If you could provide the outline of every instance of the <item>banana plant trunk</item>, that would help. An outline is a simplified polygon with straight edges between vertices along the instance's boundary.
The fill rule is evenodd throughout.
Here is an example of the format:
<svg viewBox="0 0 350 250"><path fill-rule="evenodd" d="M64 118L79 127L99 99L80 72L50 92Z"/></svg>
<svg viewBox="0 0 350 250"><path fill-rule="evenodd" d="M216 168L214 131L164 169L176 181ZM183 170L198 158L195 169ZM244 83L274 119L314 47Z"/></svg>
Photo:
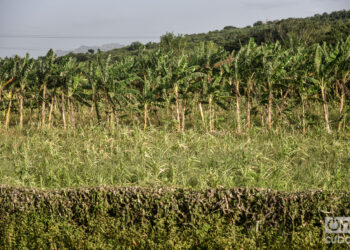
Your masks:
<svg viewBox="0 0 350 250"><path fill-rule="evenodd" d="M286 105L287 96L289 95L289 89L288 89L283 96L282 99L281 105L278 111L278 114L275 120L276 125L278 121L279 123L280 118L281 118Z"/></svg>
<svg viewBox="0 0 350 250"><path fill-rule="evenodd" d="M208 131L207 126L205 120L204 114L201 102L198 103L200 104L198 104L201 117L203 125L206 131L207 133Z"/></svg>
<svg viewBox="0 0 350 250"><path fill-rule="evenodd" d="M305 135L306 131L306 127L305 112L305 101L303 97L302 99L302 123L303 131L303 135Z"/></svg>
<svg viewBox="0 0 350 250"><path fill-rule="evenodd" d="M339 108L338 127L337 125L338 132L340 132L342 125L341 127L342 123L343 113L344 108L345 96L344 86L342 83L340 86L341 94L341 96Z"/></svg>
<svg viewBox="0 0 350 250"><path fill-rule="evenodd" d="M110 122L109 126L110 130L114 130L115 125L114 120L115 120L114 115L114 111L113 108L110 112Z"/></svg>
<svg viewBox="0 0 350 250"><path fill-rule="evenodd" d="M61 108L62 116L62 120L64 129L65 131L67 126L66 124L65 109L65 100L64 93L62 90L61 98L61 102L62 104Z"/></svg>
<svg viewBox="0 0 350 250"><path fill-rule="evenodd" d="M148 114L147 109L148 109L148 105L146 102L144 105L144 132L146 130L147 126L147 118Z"/></svg>
<svg viewBox="0 0 350 250"><path fill-rule="evenodd" d="M325 87L322 86L321 88L321 92L323 103L324 112L324 116L326 127L327 133L330 134L331 134L332 131L331 130L329 122L329 117L328 106L326 98Z"/></svg>
<svg viewBox="0 0 350 250"><path fill-rule="evenodd" d="M213 100L212 96L209 96L209 132L213 132L214 128L213 119L212 101Z"/></svg>
<svg viewBox="0 0 350 250"><path fill-rule="evenodd" d="M99 125L101 121L101 117L100 114L97 100L95 100L94 103L96 115L98 123Z"/></svg>
<svg viewBox="0 0 350 250"><path fill-rule="evenodd" d="M176 106L177 122L177 127L179 133L181 130L180 112L179 102L178 91L178 87L176 84L175 88L175 92Z"/></svg>
<svg viewBox="0 0 350 250"><path fill-rule="evenodd" d="M67 114L68 122L72 123L71 122L71 114L70 101L69 94L67 94Z"/></svg>
<svg viewBox="0 0 350 250"><path fill-rule="evenodd" d="M182 133L184 131L185 127L185 112L186 108L184 103L182 106L181 114L182 116L182 123L181 127Z"/></svg>
<svg viewBox="0 0 350 250"><path fill-rule="evenodd" d="M43 86L43 90L42 99L43 97L42 106L42 113L41 117L42 119L41 124L43 125L45 124L46 114L46 97L47 83L45 82Z"/></svg>
<svg viewBox="0 0 350 250"><path fill-rule="evenodd" d="M73 129L75 126L74 110L74 107L72 101L70 97L67 97L67 104L68 114L71 126Z"/></svg>
<svg viewBox="0 0 350 250"><path fill-rule="evenodd" d="M8 128L9 126L11 112L12 100L12 89L9 94L10 99L7 112L6 117L5 124L5 128Z"/></svg>
<svg viewBox="0 0 350 250"><path fill-rule="evenodd" d="M237 133L240 134L241 132L241 119L240 112L241 114L240 107L240 101L239 103L240 96L239 85L239 81L236 80L235 83L236 100L236 111L237 127Z"/></svg>
<svg viewBox="0 0 350 250"><path fill-rule="evenodd" d="M23 129L23 111L24 95L24 91L23 87L21 87L20 94L20 107L19 111L20 115L20 129Z"/></svg>
<svg viewBox="0 0 350 250"><path fill-rule="evenodd" d="M52 116L54 105L54 100L55 100L53 96L52 95L50 106L48 121L48 127L51 128L52 120Z"/></svg>
<svg viewBox="0 0 350 250"><path fill-rule="evenodd" d="M267 127L269 131L271 129L272 121L272 97L273 99L272 90L270 86L269 91L268 103L267 112Z"/></svg>
<svg viewBox="0 0 350 250"><path fill-rule="evenodd" d="M71 118L72 127L75 128L75 122L74 107L74 102L71 102L71 107L70 105L71 109L71 112L70 110L71 114L71 115L70 119Z"/></svg>
<svg viewBox="0 0 350 250"><path fill-rule="evenodd" d="M91 115L93 115L94 107L94 105L91 105L91 107L90 111ZM95 95L93 92L92 99L92 103L95 103Z"/></svg>
<svg viewBox="0 0 350 250"><path fill-rule="evenodd" d="M248 86L247 97L247 125L246 123L247 130L249 130L251 125L251 96L250 89Z"/></svg>

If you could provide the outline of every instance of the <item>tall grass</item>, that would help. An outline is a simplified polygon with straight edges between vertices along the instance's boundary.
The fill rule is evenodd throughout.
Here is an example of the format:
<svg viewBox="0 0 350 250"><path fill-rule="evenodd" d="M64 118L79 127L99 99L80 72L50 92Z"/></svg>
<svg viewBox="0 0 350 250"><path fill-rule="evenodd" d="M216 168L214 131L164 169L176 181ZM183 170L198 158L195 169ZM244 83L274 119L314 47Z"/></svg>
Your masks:
<svg viewBox="0 0 350 250"><path fill-rule="evenodd" d="M349 190L350 178L350 145L348 137L336 134L328 135L322 130L314 130L304 135L290 131L267 132L254 127L248 134L237 135L233 132L218 132L214 134L204 133L189 129L183 133L175 133L165 128L149 129L144 131L139 127L119 127L112 132L100 126L87 126L74 129L63 130L58 128L44 129L30 128L23 130L13 128L0 135L0 183L15 186L22 186L49 189L69 187L106 186L152 186L159 185L200 189L211 187L257 187L288 191L318 189L336 190L340 189Z"/></svg>

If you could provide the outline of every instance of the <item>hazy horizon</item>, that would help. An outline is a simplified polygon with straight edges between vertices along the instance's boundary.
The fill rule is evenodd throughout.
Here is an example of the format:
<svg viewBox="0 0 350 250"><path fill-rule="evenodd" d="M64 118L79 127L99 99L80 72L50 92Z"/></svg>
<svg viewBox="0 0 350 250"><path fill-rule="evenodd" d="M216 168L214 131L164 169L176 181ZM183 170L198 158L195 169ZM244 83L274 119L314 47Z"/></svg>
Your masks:
<svg viewBox="0 0 350 250"><path fill-rule="evenodd" d="M226 26L244 27L260 20L263 21L281 19L292 17L305 17L350 8L350 0L239 0L235 1L223 0L214 1L204 0L179 0L175 2L166 2L159 0L132 0L127 2L108 0L95 1L91 0L77 0L73 1L63 0L0 0L0 22L3 24L0 29L0 57L11 56L15 54L23 55L28 52L35 57L45 54L48 49L61 50L68 50L75 49L83 45L90 46L98 46L111 43L129 44L134 41L145 43L151 41L159 41L159 37L167 32L172 32L176 34L185 34L200 33L215 30L220 30Z"/></svg>

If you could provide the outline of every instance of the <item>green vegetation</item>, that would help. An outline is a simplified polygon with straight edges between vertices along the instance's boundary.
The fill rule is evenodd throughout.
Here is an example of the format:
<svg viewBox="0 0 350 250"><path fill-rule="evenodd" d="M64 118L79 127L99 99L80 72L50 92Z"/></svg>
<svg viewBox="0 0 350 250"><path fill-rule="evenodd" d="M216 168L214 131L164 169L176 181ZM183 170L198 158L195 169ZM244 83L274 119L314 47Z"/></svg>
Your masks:
<svg viewBox="0 0 350 250"><path fill-rule="evenodd" d="M265 21L267 22L257 21L253 25L242 28L238 28L233 26L227 26L219 31L212 31L205 34L196 34L186 35L187 40L189 45L197 43L201 41L212 41L219 45L224 47L227 51L238 50L243 45L247 44L250 38L254 38L258 44L267 43L273 43L277 41L281 42L283 46L288 47L296 44L309 45L316 43L321 43L325 42L330 43L334 43L340 39L344 39L350 35L350 10L343 10L330 13L317 14L312 17L304 18L290 18L281 20Z"/></svg>
<svg viewBox="0 0 350 250"><path fill-rule="evenodd" d="M273 191L252 189L214 189L198 191L164 188L111 188L69 189L45 192L34 190L0 187L0 211L1 215L0 226L0 244L6 248L55 249L60 248L84 248L113 249L117 248L166 249L191 249L196 248L213 249L246 249L269 248L283 249L287 248L307 249L311 248L320 249L328 248L323 239L324 217L347 213L350 200L350 193L328 192L319 191L313 192L285 193ZM342 248L347 245L334 244L333 248Z"/></svg>
<svg viewBox="0 0 350 250"><path fill-rule="evenodd" d="M211 31L207 33L180 35L175 38L181 41L183 46L188 50L192 49L202 42L212 42L230 52L233 50L238 50L249 42L250 38L254 38L256 42L260 45L264 43L274 43L278 41L285 47L300 45L307 46L317 43L325 43L335 44L337 40L344 39L350 35L350 10L343 10L330 13L317 14L312 17L302 18L290 18L281 20L265 21L267 22L257 21L251 26L240 28L232 26L227 26L220 30ZM137 55L140 45L139 41L134 43L126 47L109 51L105 54L111 55L112 59L120 59L126 56ZM85 61L90 60L95 57L89 53L70 54L79 61ZM158 43L150 42L145 45L147 50L153 50L158 48ZM171 37L175 36L171 34L167 34L161 37L161 44L166 44Z"/></svg>
<svg viewBox="0 0 350 250"><path fill-rule="evenodd" d="M228 26L221 32L212 32L204 38L200 35L176 37L171 34L164 35L159 44L143 45L137 42L117 52L89 54L84 60L71 55L59 58L50 50L45 56L35 60L28 56L0 59L0 183L11 187L0 187L0 243L6 248L111 248L115 247L164 248L211 248L218 247L255 248L291 246L297 248L324 247L322 221L325 215L349 216L348 204L350 151L349 135L350 59L349 10L310 18L270 22L266 24L258 21L252 28L238 29ZM81 189L88 186L119 186L115 189ZM323 29L314 29L314 24L322 24ZM326 190L314 192L306 191L316 189ZM37 188L33 192L23 188ZM203 191L210 188L220 188L216 190ZM61 188L78 188L73 191ZM245 187L231 191L235 187Z"/></svg>
<svg viewBox="0 0 350 250"><path fill-rule="evenodd" d="M0 183L9 185L46 189L95 186L167 186L185 188L192 188L200 190L213 187L255 187L289 191L324 189L325 190L349 190L350 178L349 166L350 160L348 153L350 149L349 136L328 135L321 131L310 133L304 136L300 133L278 132L265 132L260 129L253 129L249 134L239 135L233 132L211 134L201 133L191 130L184 133L176 133L156 128L144 132L139 128L122 127L113 132L99 127L85 127L64 131L58 128L42 130L32 129L24 131L10 130L0 136Z"/></svg>
<svg viewBox="0 0 350 250"><path fill-rule="evenodd" d="M179 46L177 39L171 39L166 47L162 45L155 51L148 53L141 47L137 56L124 58L120 61L112 62L109 57L105 60L99 52L96 60L85 63L78 63L71 57L56 59L51 49L46 56L36 61L26 58L7 58L0 63L0 91L1 109L0 120L4 129L15 125L22 129L26 125L37 125L43 128L55 126L64 128L87 124L106 124L112 132L118 125L140 125L145 131L148 127L168 125L180 132L190 128L214 132L224 127L228 131L234 130L239 134L249 131L251 127L265 128L269 131L280 128L297 129L305 134L309 129L313 130L321 125L329 134L335 130L339 132L347 131L347 100L350 75L350 36L345 41L339 40L336 45L318 44L307 47L299 46L285 49L278 43L258 46L253 40L236 52L229 53L211 43L203 43L192 52L185 53ZM234 113L234 120L230 115Z"/></svg>

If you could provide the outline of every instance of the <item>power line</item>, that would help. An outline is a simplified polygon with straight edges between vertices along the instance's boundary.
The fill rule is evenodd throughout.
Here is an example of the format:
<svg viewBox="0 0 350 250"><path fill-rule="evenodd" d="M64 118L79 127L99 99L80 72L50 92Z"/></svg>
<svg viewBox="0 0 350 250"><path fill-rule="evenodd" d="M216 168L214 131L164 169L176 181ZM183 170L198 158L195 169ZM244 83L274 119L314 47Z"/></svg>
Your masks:
<svg viewBox="0 0 350 250"><path fill-rule="evenodd" d="M85 36L63 35L18 35L4 34L0 34L0 39L3 38L13 38L34 39L130 39L134 40L141 39L159 39L159 36ZM0 46L0 50L13 50L34 51L38 51L40 52L47 51L51 48L30 48L10 47Z"/></svg>
<svg viewBox="0 0 350 250"><path fill-rule="evenodd" d="M0 34L0 38L15 38L34 39L83 39L159 39L160 36L89 36L85 36L65 35L14 35L4 34Z"/></svg>
<svg viewBox="0 0 350 250"><path fill-rule="evenodd" d="M4 47L0 46L0 49L9 50L17 50L32 51L47 51L50 49L48 48L43 48L39 49L35 48L26 48L10 47Z"/></svg>

